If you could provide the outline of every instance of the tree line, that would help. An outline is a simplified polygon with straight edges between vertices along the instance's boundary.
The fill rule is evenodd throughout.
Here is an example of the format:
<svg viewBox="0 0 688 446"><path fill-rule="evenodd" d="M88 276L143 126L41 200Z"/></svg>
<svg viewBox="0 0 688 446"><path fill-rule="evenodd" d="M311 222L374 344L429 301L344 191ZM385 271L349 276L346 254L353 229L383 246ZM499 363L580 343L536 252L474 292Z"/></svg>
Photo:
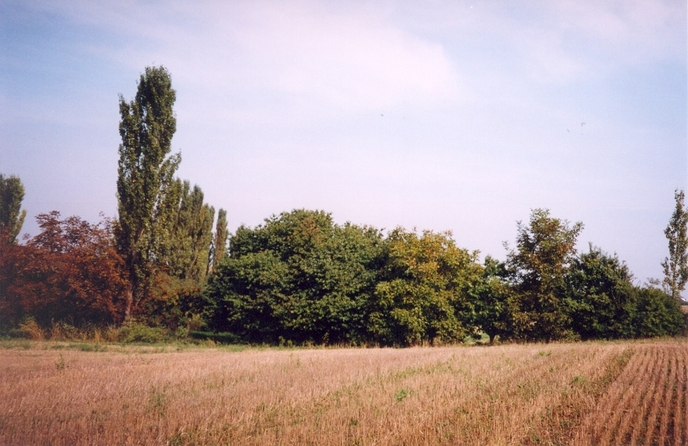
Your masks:
<svg viewBox="0 0 688 446"><path fill-rule="evenodd" d="M515 248L509 250L505 262L488 257L480 264L477 253L457 247L450 233L408 231L399 227L385 235L372 227L334 224L330 215L321 211L297 210L272 217L256 228L240 227L231 238L229 254L210 277L202 295L209 323L217 330L229 331L250 342L277 342L367 344L404 346L421 344L454 343L485 334L491 339L530 341L630 338L681 334L686 326L677 300L654 285L637 286L627 266L619 258L591 245L585 253L576 253L575 243L582 226L552 217L547 210L535 209L526 225L519 222Z"/></svg>
<svg viewBox="0 0 688 446"><path fill-rule="evenodd" d="M547 209L534 209L527 223L518 222L515 247L508 247L505 262L457 247L450 232L410 231L400 227L386 233L376 228L348 223L337 225L326 211L296 210L272 216L254 228L240 226L233 235L228 233L226 211L206 204L201 188L175 176L182 154L171 154L171 141L177 126L173 108L176 96L169 73L164 67L148 67L139 79L136 97L130 102L120 96L120 137L117 187L118 217L92 224L77 217L63 218L55 211L37 216L40 233L19 243L18 236L26 214L20 207L25 192L18 177L0 177L0 330L7 331L30 318L44 328L59 322L78 327L141 323L175 330L184 326L231 333L235 340L262 343L301 343L405 346L462 342L471 338L529 341L630 338L681 334L686 329L679 298L688 278L688 246L683 191L676 191L676 208L665 233L669 241L669 255L662 263L665 279L638 286L624 261L591 244L586 252L576 252L576 241L584 225L552 217Z"/></svg>

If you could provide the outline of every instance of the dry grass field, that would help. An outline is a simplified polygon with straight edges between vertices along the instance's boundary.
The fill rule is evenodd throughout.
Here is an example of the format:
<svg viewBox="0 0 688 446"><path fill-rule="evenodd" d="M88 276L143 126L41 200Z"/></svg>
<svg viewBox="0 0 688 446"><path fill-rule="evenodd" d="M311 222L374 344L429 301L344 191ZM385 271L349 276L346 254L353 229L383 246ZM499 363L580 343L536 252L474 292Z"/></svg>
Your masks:
<svg viewBox="0 0 688 446"><path fill-rule="evenodd" d="M110 346L105 351L87 352L74 349L56 349L45 343L31 343L28 349L0 347L0 444L102 445L148 444L171 445L256 444L375 445L473 444L478 445L549 444L688 444L688 343L684 339L638 342L517 345L489 347L449 347L397 349L231 350L214 348L160 351Z"/></svg>

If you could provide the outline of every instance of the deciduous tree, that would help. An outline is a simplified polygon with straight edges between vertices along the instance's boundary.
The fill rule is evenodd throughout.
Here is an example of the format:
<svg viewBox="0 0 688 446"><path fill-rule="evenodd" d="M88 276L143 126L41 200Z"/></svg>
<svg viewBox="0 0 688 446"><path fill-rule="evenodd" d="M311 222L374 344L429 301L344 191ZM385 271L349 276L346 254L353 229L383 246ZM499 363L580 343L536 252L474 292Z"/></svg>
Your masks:
<svg viewBox="0 0 688 446"><path fill-rule="evenodd" d="M124 315L124 292L126 288L126 281L123 276L124 264L114 245L109 220L104 220L97 224L91 224L75 216L62 220L58 212L54 211L48 214L40 214L37 219L41 232L28 240L24 246L12 245L10 249L0 249L0 314L16 323L26 316L34 317L41 325L48 326L53 322L64 321L74 325L96 324L101 325L121 322Z"/></svg>
<svg viewBox="0 0 688 446"><path fill-rule="evenodd" d="M469 323L473 318L470 295L473 288L479 283L482 269L476 262L477 252L472 253L457 247L450 233L439 233L424 231L421 235L398 228L391 232L385 242L386 258L375 292L374 308L369 317L370 321L368 325L375 341L383 344L412 345L427 342L459 342L469 333Z"/></svg>
<svg viewBox="0 0 688 446"><path fill-rule="evenodd" d="M583 339L605 339L630 338L636 335L637 292L632 283L633 277L626 264L615 255L608 255L599 248L590 245L588 252L582 254L573 261L566 277L567 298L566 309L570 316L572 329Z"/></svg>
<svg viewBox="0 0 688 446"><path fill-rule="evenodd" d="M15 176L6 177L0 174L0 237L5 237L12 243L16 243L17 237L23 224L26 214L26 210L21 210L21 206L24 196L24 188L19 178Z"/></svg>
<svg viewBox="0 0 688 446"><path fill-rule="evenodd" d="M165 255L161 255L161 260L167 266L169 274L183 280L189 280L199 284L204 282L209 268L211 244L213 235L212 228L214 217L214 208L204 202L204 195L200 187L196 185L191 189L189 181L182 181L177 179L175 187L180 189L179 201L172 210L171 227Z"/></svg>
<svg viewBox="0 0 688 446"><path fill-rule="evenodd" d="M647 286L637 289L638 297L638 307L634 324L636 328L636 337L646 337L675 336L684 333L686 329L686 323L681 311L679 302L661 289L651 286Z"/></svg>
<svg viewBox="0 0 688 446"><path fill-rule="evenodd" d="M266 219L265 223L253 229L241 226L231 239L229 255L223 259L210 277L205 292L213 328L220 330L229 330L249 341L276 342L281 339L297 342L361 342L366 340L368 307L373 290L382 239L378 230L349 224L335 226L330 214L320 211L295 210Z"/></svg>
<svg viewBox="0 0 688 446"><path fill-rule="evenodd" d="M213 240L211 257L212 259L211 270L214 270L219 264L221 260L226 256L227 244L229 234L227 225L226 210L221 208L218 212L218 216Z"/></svg>
<svg viewBox="0 0 688 446"><path fill-rule="evenodd" d="M665 235L668 240L669 250L669 256L662 263L664 274L663 284L668 293L673 297L678 300L681 292L685 287L688 277L688 212L685 208L684 201L684 190L675 190L675 197L676 205L669 223L665 231Z"/></svg>
<svg viewBox="0 0 688 446"><path fill-rule="evenodd" d="M584 225L579 222L570 226L568 221L550 217L549 211L544 209L536 209L531 212L530 222L527 226L519 222L516 244L516 250L512 250L508 253L507 260L516 292L517 309L514 315L516 335L529 340L551 340L565 336L568 324L567 316L560 302L564 292L564 277L576 255L575 246L577 238Z"/></svg>
<svg viewBox="0 0 688 446"><path fill-rule="evenodd" d="M125 262L129 278L125 316L128 318L148 293L155 270L155 255L158 243L163 238L160 232L169 227L169 206L165 206L175 172L181 160L179 153L170 157L171 141L176 129L176 120L173 110L176 94L172 87L170 73L163 67L147 67L139 80L137 93L133 101L128 102L120 95L120 133L122 140L119 151L117 190L118 204L118 218L115 232L118 248Z"/></svg>
<svg viewBox="0 0 688 446"><path fill-rule="evenodd" d="M510 338L513 334L513 291L508 280L508 273L505 263L488 256L485 260L481 279L471 292L474 311L473 323L478 333L483 332L488 335L491 345L497 335L502 340Z"/></svg>

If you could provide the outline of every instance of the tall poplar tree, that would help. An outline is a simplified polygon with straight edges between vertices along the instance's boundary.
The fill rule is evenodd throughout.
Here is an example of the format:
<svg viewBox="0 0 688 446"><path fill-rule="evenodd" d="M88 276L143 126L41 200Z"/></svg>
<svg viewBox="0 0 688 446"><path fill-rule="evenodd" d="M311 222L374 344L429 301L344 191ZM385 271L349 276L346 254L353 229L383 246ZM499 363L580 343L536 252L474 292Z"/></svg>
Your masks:
<svg viewBox="0 0 688 446"><path fill-rule="evenodd" d="M165 206L175 172L181 160L180 154L169 156L172 138L176 129L176 120L173 110L176 94L172 86L170 73L162 67L147 67L140 77L136 97L129 103L121 95L119 104L121 119L119 128L122 141L119 147L117 190L118 204L118 219L115 232L118 248L125 262L129 278L129 286L126 298L125 319L129 318L138 305L147 295L155 269L155 255L161 231L168 227L166 223L170 217L167 212L170 206Z"/></svg>
<svg viewBox="0 0 688 446"><path fill-rule="evenodd" d="M172 229L170 242L167 252L167 265L172 276L185 280L191 280L200 284L204 281L208 271L210 262L210 253L213 236L212 229L214 217L214 208L204 202L204 195L200 187L196 185L191 189L189 182L176 179L174 188L181 190L179 202L176 211L175 222Z"/></svg>
<svg viewBox="0 0 688 446"><path fill-rule="evenodd" d="M228 235L227 221L226 216L227 214L225 209L219 209L215 232L213 240L211 262L212 262L210 270L214 270L219 264L222 259L226 254Z"/></svg>
<svg viewBox="0 0 688 446"><path fill-rule="evenodd" d="M24 188L19 178L15 176L5 177L0 173L0 233L7 237L9 243L15 243L24 221L26 214L26 210L21 210L21 206L24 196Z"/></svg>
<svg viewBox="0 0 688 446"><path fill-rule="evenodd" d="M688 212L685 208L684 201L684 190L675 190L675 196L676 206L665 232L668 241L669 249L669 257L662 262L665 277L663 283L668 293L672 295L675 299L679 299L680 293L685 287L688 277Z"/></svg>

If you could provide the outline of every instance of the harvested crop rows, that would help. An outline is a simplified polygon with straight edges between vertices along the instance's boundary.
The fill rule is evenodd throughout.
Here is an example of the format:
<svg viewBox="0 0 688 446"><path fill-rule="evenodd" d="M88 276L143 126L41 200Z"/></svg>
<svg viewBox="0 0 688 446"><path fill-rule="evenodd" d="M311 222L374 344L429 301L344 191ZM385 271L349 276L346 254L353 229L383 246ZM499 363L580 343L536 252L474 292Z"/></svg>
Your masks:
<svg viewBox="0 0 688 446"><path fill-rule="evenodd" d="M688 347L683 340L643 342L513 345L480 348L453 347L393 349L251 350L237 352L215 349L143 354L134 350L95 352L47 349L47 344L36 343L28 350L0 349L0 444L237 444L389 445L458 444L688 444L686 393Z"/></svg>
<svg viewBox="0 0 688 446"><path fill-rule="evenodd" d="M576 438L579 444L614 444L623 445L646 444L668 444L683 445L688 444L688 412L686 404L688 373L686 358L688 354L686 343L655 343L653 344L639 344L634 347L634 354L623 371L600 400L595 408L582 423Z"/></svg>

